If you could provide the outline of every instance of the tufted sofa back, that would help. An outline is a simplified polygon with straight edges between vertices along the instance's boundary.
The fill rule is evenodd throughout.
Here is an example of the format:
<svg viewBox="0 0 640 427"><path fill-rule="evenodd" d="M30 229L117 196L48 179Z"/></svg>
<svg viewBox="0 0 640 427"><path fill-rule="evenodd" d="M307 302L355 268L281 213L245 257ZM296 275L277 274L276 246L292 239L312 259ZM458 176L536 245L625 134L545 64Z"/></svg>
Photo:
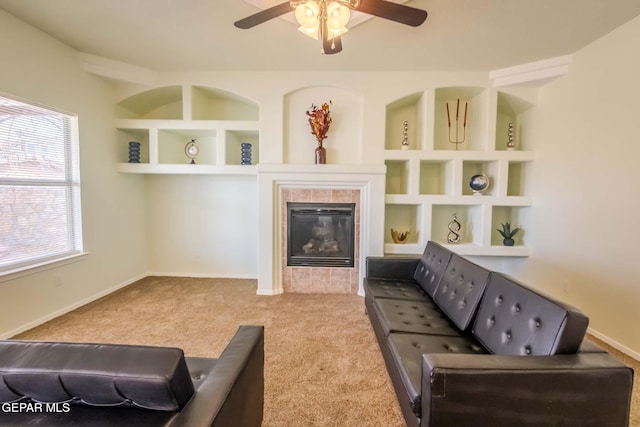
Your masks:
<svg viewBox="0 0 640 427"><path fill-rule="evenodd" d="M443 274L442 278L433 298L440 308L458 328L464 331L471 325L487 283L490 271L456 254L452 254L449 262Z"/></svg>
<svg viewBox="0 0 640 427"><path fill-rule="evenodd" d="M27 398L37 402L68 402L96 406L130 406L163 411L177 411L182 409L194 393L194 387L181 349L176 348L143 346L25 341L0 341L0 402L13 402Z"/></svg>
<svg viewBox="0 0 640 427"><path fill-rule="evenodd" d="M577 309L538 293L508 276L498 273L492 272L474 324L472 333L485 348L492 353L502 355L548 355L576 353L583 339L588 325L588 318Z"/></svg>
<svg viewBox="0 0 640 427"><path fill-rule="evenodd" d="M429 296L433 297L444 272L453 253L436 242L429 241L418 264L414 273L414 278Z"/></svg>

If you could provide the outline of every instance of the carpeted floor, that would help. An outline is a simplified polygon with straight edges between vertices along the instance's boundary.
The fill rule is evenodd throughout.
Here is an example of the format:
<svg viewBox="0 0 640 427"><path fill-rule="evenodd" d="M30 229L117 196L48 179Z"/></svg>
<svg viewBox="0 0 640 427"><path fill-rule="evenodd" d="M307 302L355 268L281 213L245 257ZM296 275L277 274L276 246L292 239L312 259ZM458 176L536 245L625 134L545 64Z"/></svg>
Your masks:
<svg viewBox="0 0 640 427"><path fill-rule="evenodd" d="M404 422L368 318L364 313L363 298L353 295L285 294L277 296L256 296L256 281L248 280L148 277L108 296L15 337L19 339L29 339L157 345L181 347L188 356L215 357L220 354L240 324L260 324L265 326L265 401L264 426L361 426L384 427L404 426ZM631 426L640 426L640 393L636 380L632 410ZM640 364L627 357L624 361L638 370Z"/></svg>
<svg viewBox="0 0 640 427"><path fill-rule="evenodd" d="M76 310L20 335L14 338L90 342L103 342L173 346L182 348L187 356L215 357L220 354L240 324L260 324L265 326L265 391L264 426L403 426L404 422L383 362L378 346L366 315L362 298L354 295L329 295L285 294L277 296L256 296L256 281L243 280L149 277L105 298Z"/></svg>

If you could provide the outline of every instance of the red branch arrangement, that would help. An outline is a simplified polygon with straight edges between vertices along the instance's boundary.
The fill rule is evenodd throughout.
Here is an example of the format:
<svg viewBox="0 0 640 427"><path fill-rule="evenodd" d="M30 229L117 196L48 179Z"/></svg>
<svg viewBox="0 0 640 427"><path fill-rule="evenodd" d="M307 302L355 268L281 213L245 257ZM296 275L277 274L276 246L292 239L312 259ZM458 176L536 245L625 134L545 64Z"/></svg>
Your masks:
<svg viewBox="0 0 640 427"><path fill-rule="evenodd" d="M332 121L329 106L332 105L332 100L327 103L323 103L319 109L316 105L312 104L311 108L305 113L309 117L308 121L311 129L311 132L320 144L326 138Z"/></svg>

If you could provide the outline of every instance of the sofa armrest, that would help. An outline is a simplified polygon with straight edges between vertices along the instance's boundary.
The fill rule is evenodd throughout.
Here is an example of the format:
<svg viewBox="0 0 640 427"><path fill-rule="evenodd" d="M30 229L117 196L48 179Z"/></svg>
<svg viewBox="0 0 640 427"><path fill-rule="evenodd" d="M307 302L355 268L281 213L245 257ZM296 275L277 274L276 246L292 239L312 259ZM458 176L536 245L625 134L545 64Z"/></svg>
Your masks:
<svg viewBox="0 0 640 427"><path fill-rule="evenodd" d="M373 257L371 256L366 258L366 277L369 278L386 279L403 280L412 280L417 266L420 260L420 257L408 257L400 256L396 257L392 256L382 257Z"/></svg>
<svg viewBox="0 0 640 427"><path fill-rule="evenodd" d="M422 426L455 425L496 426L546 426L569 425L592 426L628 426L634 371L606 353L583 353L579 354L546 356L514 356L447 354L423 354L422 395Z"/></svg>
<svg viewBox="0 0 640 427"><path fill-rule="evenodd" d="M258 427L262 424L264 399L264 326L242 325L238 330L220 356L215 366L209 376L197 390L192 399L170 424L173 427L236 426Z"/></svg>

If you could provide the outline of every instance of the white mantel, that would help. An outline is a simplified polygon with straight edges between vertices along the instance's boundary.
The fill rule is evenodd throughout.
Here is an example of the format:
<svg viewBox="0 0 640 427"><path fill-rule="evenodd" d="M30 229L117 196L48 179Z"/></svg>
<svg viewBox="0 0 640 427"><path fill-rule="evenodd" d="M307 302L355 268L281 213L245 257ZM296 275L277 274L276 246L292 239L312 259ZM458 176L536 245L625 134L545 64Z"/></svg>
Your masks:
<svg viewBox="0 0 640 427"><path fill-rule="evenodd" d="M366 265L365 261L367 256L383 256L384 243L383 239L384 217L385 181L386 165L347 165L279 164L259 164L257 169L258 183L258 207L259 211L258 232L258 279L257 294L262 295L274 295L283 293L283 283L281 275L282 259L282 238L279 229L282 219L281 204L281 189L286 188L325 189L360 189L360 221L361 227L359 261L360 268L358 293L363 296L362 283Z"/></svg>

